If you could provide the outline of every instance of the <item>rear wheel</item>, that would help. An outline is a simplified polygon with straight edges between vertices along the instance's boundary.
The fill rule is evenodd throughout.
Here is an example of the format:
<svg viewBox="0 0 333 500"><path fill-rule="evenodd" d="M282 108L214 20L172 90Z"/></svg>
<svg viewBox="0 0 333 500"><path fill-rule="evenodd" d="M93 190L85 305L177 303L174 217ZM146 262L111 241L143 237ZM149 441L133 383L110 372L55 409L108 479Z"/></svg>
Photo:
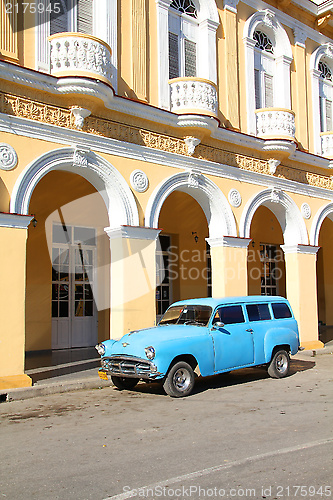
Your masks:
<svg viewBox="0 0 333 500"><path fill-rule="evenodd" d="M118 389L123 390L128 390L134 388L137 383L138 383L139 379L137 378L130 378L115 376L111 376L111 379L113 383Z"/></svg>
<svg viewBox="0 0 333 500"><path fill-rule="evenodd" d="M191 366L187 362L181 361L174 364L169 371L164 382L163 387L167 394L173 397L183 397L188 395L192 392L194 385L195 378L193 370Z"/></svg>
<svg viewBox="0 0 333 500"><path fill-rule="evenodd" d="M270 363L268 367L268 374L273 378L282 378L288 375L290 362L289 354L284 350L277 350L274 354Z"/></svg>

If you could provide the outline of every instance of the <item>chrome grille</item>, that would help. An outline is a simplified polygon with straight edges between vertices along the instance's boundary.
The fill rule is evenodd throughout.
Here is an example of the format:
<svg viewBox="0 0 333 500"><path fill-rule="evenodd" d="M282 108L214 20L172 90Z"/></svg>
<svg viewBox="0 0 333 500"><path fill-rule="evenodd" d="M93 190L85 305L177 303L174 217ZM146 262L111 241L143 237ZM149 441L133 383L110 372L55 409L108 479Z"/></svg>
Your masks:
<svg viewBox="0 0 333 500"><path fill-rule="evenodd" d="M102 367L112 374L126 376L148 377L151 373L151 362L136 358L116 356L109 358L103 358L101 361Z"/></svg>

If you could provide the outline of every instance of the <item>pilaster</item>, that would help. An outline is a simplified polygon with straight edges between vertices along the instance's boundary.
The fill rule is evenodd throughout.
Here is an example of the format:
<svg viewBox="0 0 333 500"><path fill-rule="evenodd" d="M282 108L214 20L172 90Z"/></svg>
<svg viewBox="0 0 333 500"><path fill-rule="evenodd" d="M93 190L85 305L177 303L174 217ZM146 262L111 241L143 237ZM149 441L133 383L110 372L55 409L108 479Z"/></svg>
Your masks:
<svg viewBox="0 0 333 500"><path fill-rule="evenodd" d="M239 94L237 89L239 89L238 61L237 38L237 13L236 6L229 6L229 1L224 8L224 18L225 58L227 71L225 71L226 85L226 116L233 128L238 129L240 128L239 104ZM219 102L224 102L221 98Z"/></svg>
<svg viewBox="0 0 333 500"><path fill-rule="evenodd" d="M148 96L147 81L147 23L146 0L132 0L132 75L133 83L132 87L137 97L141 100L147 100Z"/></svg>
<svg viewBox="0 0 333 500"><path fill-rule="evenodd" d="M26 283L26 252L27 228L33 217L0 213L0 220L0 269L1 282L0 293L0 315L1 319L0 338L0 390L4 390L19 387L27 387L32 385L32 379L24 374L25 346L25 305ZM8 290L13 290L10 294Z"/></svg>
<svg viewBox="0 0 333 500"><path fill-rule="evenodd" d="M155 324L156 316L156 240L160 230L142 227L122 226L118 228L104 228L110 239L111 257L111 319L110 323L111 327L110 338L118 339L132 330L137 329L151 327Z"/></svg>
<svg viewBox="0 0 333 500"><path fill-rule="evenodd" d="M318 339L318 323L317 300L317 281L316 264L318 247L305 245L292 245L294 246L281 245L285 255L287 297L290 303L296 318L298 322L301 345L307 349L323 347L323 345Z"/></svg>
<svg viewBox="0 0 333 500"><path fill-rule="evenodd" d="M239 296L247 295L248 291L247 266L248 245L252 239L246 238L240 238L226 236L222 238L207 238L206 240L210 246L212 274L212 297Z"/></svg>
<svg viewBox="0 0 333 500"><path fill-rule="evenodd" d="M304 149L308 150L309 146L307 110L307 88L306 83L307 79L306 60L306 52L305 47L306 33L299 29L294 28L295 50L294 59L296 68L295 75L297 92L295 92L295 97L296 106L295 113L296 125L297 139L302 145Z"/></svg>

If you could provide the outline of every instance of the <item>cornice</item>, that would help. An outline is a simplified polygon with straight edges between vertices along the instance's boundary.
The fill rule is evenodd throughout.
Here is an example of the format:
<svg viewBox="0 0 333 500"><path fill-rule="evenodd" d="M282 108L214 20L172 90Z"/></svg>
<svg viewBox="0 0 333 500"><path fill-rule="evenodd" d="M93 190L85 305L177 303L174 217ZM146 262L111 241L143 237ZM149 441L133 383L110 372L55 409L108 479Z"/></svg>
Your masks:
<svg viewBox="0 0 333 500"><path fill-rule="evenodd" d="M33 216L31 216L16 214L4 213L0 212L0 227L12 228L19 229L27 229L30 223L33 220Z"/></svg>
<svg viewBox="0 0 333 500"><path fill-rule="evenodd" d="M275 188L294 193L333 201L333 179L328 176L321 176L317 174L279 165L274 176L269 173L269 163L265 160L260 160L231 152L208 147L203 145L197 147L204 155L206 147L211 152L215 151L218 161L214 161L214 154L211 159L200 157L187 156L184 141L174 139L170 146L169 138L150 133L151 137L148 141L149 146L128 142L129 137L125 132L122 140L111 138L71 129L0 113L0 131L46 141L59 144L89 148L95 152L171 167L180 170L190 171L196 169L203 174L215 176L262 186ZM307 153L299 153L298 161L304 165L304 159ZM184 149L184 154L179 152L180 143ZM164 146L169 150L158 149ZM301 178L303 182L296 179Z"/></svg>

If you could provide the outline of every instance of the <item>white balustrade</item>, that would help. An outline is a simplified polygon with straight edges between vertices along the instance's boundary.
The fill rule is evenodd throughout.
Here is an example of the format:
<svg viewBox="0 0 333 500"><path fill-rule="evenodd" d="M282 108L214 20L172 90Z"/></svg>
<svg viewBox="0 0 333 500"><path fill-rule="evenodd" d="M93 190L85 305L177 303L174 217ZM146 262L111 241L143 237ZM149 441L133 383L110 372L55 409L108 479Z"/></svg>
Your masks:
<svg viewBox="0 0 333 500"><path fill-rule="evenodd" d="M293 111L286 109L276 108L256 109L256 120L257 136L266 139L279 139L293 141L295 140L295 115Z"/></svg>
<svg viewBox="0 0 333 500"><path fill-rule="evenodd" d="M321 139L322 155L325 157L329 158L333 158L333 131L329 131L331 132L324 132L319 135L321 135Z"/></svg>
<svg viewBox="0 0 333 500"><path fill-rule="evenodd" d="M201 78L188 77L186 78L177 78L169 81L170 93L170 110L177 114L199 114L217 117L218 107L217 90L215 84L208 80L201 79Z"/></svg>
<svg viewBox="0 0 333 500"><path fill-rule="evenodd" d="M98 79L107 83L111 83L111 49L104 41L92 36L80 33L69 33L59 33L51 36L49 39L51 46L51 74L58 77L63 76L85 76Z"/></svg>

